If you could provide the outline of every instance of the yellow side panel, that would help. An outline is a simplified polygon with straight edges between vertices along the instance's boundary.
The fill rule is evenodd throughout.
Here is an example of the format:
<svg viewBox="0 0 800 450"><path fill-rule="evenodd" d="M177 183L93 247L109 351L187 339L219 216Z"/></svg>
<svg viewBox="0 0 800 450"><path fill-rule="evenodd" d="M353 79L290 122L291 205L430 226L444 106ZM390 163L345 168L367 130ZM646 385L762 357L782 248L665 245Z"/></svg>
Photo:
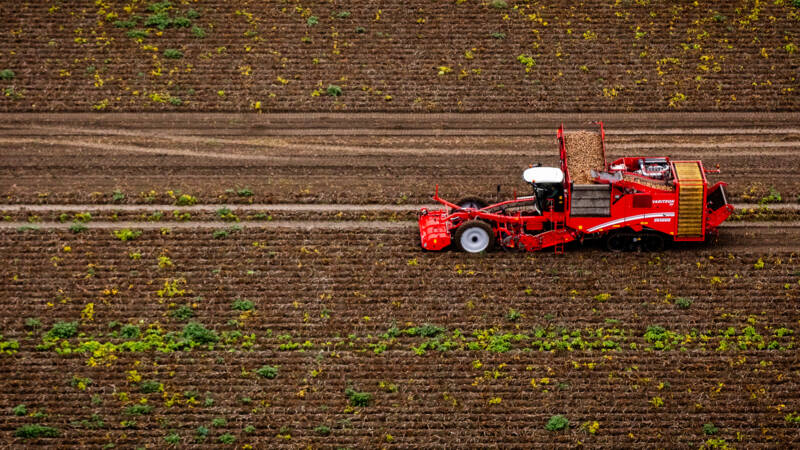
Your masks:
<svg viewBox="0 0 800 450"><path fill-rule="evenodd" d="M697 237L702 235L703 229L703 209L704 186L699 164L695 162L677 162L674 164L676 171L676 177L680 183L678 221L677 237Z"/></svg>

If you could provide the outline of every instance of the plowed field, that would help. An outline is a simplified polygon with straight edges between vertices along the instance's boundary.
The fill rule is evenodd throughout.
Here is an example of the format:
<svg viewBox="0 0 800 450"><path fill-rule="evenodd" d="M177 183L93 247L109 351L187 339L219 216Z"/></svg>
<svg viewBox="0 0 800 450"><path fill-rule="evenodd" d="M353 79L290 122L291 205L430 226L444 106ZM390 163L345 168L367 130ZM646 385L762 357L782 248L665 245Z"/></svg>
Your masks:
<svg viewBox="0 0 800 450"><path fill-rule="evenodd" d="M563 120L568 129L586 128L591 117L568 115L405 116L195 115L7 115L0 129L0 213L0 409L0 440L7 446L145 446L371 448L569 446L653 448L790 447L800 445L800 361L798 354L800 279L797 170L800 139L797 114L605 116L609 157L648 155L702 160L723 170L712 179L727 181L739 210L713 243L675 246L661 253L609 253L590 243L568 247L564 255L497 252L475 257L454 251L427 253L420 251L414 212L438 183L445 198L475 195L508 197L526 187L517 179L530 162L556 163L555 127ZM558 431L558 415L569 423Z"/></svg>
<svg viewBox="0 0 800 450"><path fill-rule="evenodd" d="M422 112L589 111L785 111L800 108L798 72L798 8L793 0L687 1L562 0L546 2L515 1L285 2L220 1L66 1L0 2L0 72L0 111L418 111Z"/></svg>

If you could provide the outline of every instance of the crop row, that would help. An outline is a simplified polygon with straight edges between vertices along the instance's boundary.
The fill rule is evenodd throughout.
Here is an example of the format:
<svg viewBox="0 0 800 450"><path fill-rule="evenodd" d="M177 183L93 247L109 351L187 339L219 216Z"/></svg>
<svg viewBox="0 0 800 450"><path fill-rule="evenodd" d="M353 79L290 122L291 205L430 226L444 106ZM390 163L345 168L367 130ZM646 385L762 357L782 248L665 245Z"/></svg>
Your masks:
<svg viewBox="0 0 800 450"><path fill-rule="evenodd" d="M254 221L266 223L285 220L302 221L382 221L405 222L417 220L417 211L412 210L402 211L334 211L296 211L253 209L242 208L232 209L224 205L220 205L212 210L201 210L195 211L168 206L154 210L140 211L124 210L110 211L96 210L89 207L85 211L75 212L47 211L4 211L0 208L0 219L7 221L18 221L27 222L33 226L42 225L48 222L65 223L77 223L90 225L92 221L163 223L167 226L172 223L204 221L228 221L232 226L241 221ZM775 216L791 221L792 212L774 212L770 210L764 210L759 217L762 220L775 220ZM743 214L740 219L745 221L749 215Z"/></svg>

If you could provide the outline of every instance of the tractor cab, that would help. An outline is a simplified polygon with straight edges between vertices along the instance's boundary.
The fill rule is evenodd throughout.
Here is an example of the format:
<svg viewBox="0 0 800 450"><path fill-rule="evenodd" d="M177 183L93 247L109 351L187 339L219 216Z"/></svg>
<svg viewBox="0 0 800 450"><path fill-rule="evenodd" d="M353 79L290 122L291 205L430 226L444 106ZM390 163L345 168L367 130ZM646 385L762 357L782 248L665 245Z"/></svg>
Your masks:
<svg viewBox="0 0 800 450"><path fill-rule="evenodd" d="M536 206L539 211L553 210L554 211L563 211L564 203L564 174L561 169L553 167L547 167L535 166L527 169L523 172L523 180L531 185L536 199Z"/></svg>

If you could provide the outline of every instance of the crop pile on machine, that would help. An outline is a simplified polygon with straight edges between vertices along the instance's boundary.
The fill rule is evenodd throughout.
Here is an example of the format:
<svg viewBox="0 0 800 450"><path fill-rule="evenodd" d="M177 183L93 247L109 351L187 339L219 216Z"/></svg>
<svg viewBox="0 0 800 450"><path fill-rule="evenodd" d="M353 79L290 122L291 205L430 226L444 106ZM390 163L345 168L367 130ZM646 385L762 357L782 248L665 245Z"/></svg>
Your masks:
<svg viewBox="0 0 800 450"><path fill-rule="evenodd" d="M490 205L484 205L474 199L453 203L440 198L437 191L433 198L447 209L421 211L419 221L421 244L425 250L440 250L455 242L462 250L472 253L483 252L496 246L532 251L552 246L557 253L563 251L565 243L587 239L604 239L606 247L611 251L636 250L659 251L670 241L703 241L717 233L717 227L733 212L733 206L727 203L723 181L709 187L705 174L713 171L705 169L701 161L673 161L666 157L624 157L609 163L605 158L605 135L601 122L598 132L582 131L567 133L560 127L557 134L560 151L560 168L533 166L523 173L523 179L532 186L532 195L520 197Z"/></svg>

